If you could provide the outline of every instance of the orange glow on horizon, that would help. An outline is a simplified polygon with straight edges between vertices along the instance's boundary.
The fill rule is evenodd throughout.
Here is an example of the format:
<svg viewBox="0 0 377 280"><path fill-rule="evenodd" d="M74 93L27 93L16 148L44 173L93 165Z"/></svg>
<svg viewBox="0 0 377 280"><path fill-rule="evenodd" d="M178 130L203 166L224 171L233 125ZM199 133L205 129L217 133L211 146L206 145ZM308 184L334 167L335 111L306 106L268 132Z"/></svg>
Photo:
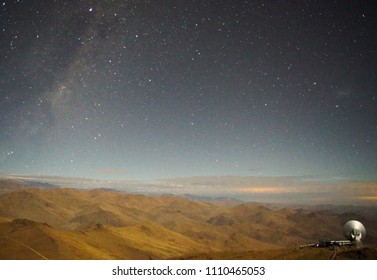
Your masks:
<svg viewBox="0 0 377 280"><path fill-rule="evenodd" d="M377 201L377 196L365 196L363 197L358 197L361 199L366 200L370 200Z"/></svg>
<svg viewBox="0 0 377 280"><path fill-rule="evenodd" d="M240 188L237 188L238 191L248 193L284 193L295 192L294 189L286 187L244 187Z"/></svg>

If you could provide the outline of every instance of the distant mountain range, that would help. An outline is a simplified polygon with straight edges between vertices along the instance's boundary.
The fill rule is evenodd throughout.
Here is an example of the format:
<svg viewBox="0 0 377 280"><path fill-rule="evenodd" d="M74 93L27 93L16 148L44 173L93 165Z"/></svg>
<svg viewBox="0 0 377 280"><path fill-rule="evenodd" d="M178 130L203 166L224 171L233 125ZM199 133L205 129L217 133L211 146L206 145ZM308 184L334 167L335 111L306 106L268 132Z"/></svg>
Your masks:
<svg viewBox="0 0 377 280"><path fill-rule="evenodd" d="M138 194L155 195L166 194L170 195L199 197L210 199L222 198L261 203L286 204L302 204L306 206L323 204L340 205L377 206L377 181L352 181L342 178L333 179L329 178L297 176L287 177L251 177L229 176L212 176L190 177L163 179L154 181L108 180L55 176L38 176L7 174L0 173L0 178L21 182L29 186L46 187L52 187L56 186L69 188L90 189L109 189Z"/></svg>
<svg viewBox="0 0 377 280"><path fill-rule="evenodd" d="M337 257L346 259L359 257L377 259L374 248L377 243L377 213L374 208L358 207L321 206L317 209L308 209L279 205L271 206L223 198L209 200L191 196L153 195L129 194L115 190L97 189L88 190L69 188L61 188L48 184L31 183L22 180L9 179L0 181L0 259L244 259L326 259L334 257L334 252L327 249L310 248L298 249L298 245L313 242L321 238L343 239L341 226L350 219L360 220L367 228L367 236L364 243L367 247L355 255L350 251L337 253Z"/></svg>

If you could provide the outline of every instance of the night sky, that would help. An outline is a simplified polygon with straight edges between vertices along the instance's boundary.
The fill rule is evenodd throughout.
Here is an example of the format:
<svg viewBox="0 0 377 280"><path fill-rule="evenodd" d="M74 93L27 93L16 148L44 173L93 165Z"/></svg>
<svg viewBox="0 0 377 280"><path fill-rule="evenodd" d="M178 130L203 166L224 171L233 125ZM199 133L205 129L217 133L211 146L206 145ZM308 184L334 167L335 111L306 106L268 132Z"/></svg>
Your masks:
<svg viewBox="0 0 377 280"><path fill-rule="evenodd" d="M61 0L19 1L0 1L0 172L18 174L72 176L108 179L150 180L175 177L232 175L239 176L314 176L320 178L377 179L377 9L374 1L280 1L183 0L129 1L65 1Z"/></svg>

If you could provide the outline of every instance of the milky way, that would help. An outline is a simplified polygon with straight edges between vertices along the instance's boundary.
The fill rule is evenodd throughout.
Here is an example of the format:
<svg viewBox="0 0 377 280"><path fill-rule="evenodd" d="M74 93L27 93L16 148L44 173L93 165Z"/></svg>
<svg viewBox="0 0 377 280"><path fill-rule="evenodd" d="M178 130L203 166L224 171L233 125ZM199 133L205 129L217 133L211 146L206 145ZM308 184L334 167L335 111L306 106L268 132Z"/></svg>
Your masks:
<svg viewBox="0 0 377 280"><path fill-rule="evenodd" d="M24 174L148 180L160 178L201 175L274 176L317 176L326 178L375 179L377 168L377 68L376 11L372 1L112 1L21 1L0 1L0 172Z"/></svg>

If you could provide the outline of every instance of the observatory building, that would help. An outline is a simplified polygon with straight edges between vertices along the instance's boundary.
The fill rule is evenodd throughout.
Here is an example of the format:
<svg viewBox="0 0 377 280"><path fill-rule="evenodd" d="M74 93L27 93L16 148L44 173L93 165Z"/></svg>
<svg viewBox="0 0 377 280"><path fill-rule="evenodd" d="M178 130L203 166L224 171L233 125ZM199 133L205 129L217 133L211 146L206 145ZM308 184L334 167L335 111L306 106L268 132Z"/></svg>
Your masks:
<svg viewBox="0 0 377 280"><path fill-rule="evenodd" d="M354 220L353 220L346 222L343 228L343 233L346 239L357 245L361 245L361 241L363 240L366 235L366 230L362 223L359 223L361 222Z"/></svg>

